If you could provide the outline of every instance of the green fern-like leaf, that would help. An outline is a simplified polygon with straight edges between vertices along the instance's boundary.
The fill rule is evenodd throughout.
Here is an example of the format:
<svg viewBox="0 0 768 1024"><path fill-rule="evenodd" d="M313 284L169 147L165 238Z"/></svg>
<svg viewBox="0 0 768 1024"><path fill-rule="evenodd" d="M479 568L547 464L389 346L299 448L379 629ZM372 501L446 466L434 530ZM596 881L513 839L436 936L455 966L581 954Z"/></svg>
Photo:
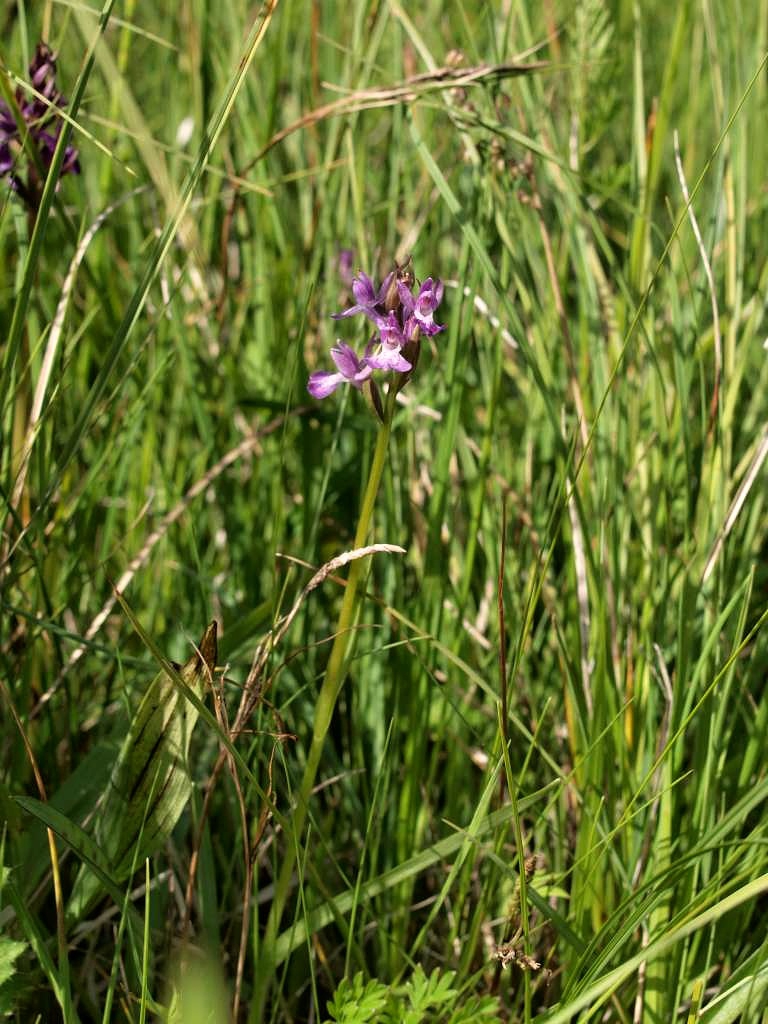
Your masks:
<svg viewBox="0 0 768 1024"><path fill-rule="evenodd" d="M7 981L13 976L15 970L14 965L16 960L26 947L26 943L19 941L14 941L0 936L0 986Z"/></svg>
<svg viewBox="0 0 768 1024"><path fill-rule="evenodd" d="M331 1020L341 1024L366 1024L370 1021L379 1019L377 1015L383 1011L387 1001L388 990L386 986L374 979L365 984L362 972L358 972L351 981L343 979L337 989L333 999L329 1002L327 1007Z"/></svg>
<svg viewBox="0 0 768 1024"><path fill-rule="evenodd" d="M13 1012L13 992L15 969L15 961L28 946L25 942L11 940L0 936L0 1014L4 1015Z"/></svg>
<svg viewBox="0 0 768 1024"><path fill-rule="evenodd" d="M328 1005L330 1020L324 1024L365 1024L374 1020L378 1024L476 1024L485 1024L489 1021L499 1019L499 1004L494 996L473 996L457 1010L456 1004L459 993L453 986L456 975L454 971L442 972L436 968L428 977L421 966L416 966L412 976L395 992L375 979L366 984L361 972L351 980L345 979L339 984L333 999Z"/></svg>
<svg viewBox="0 0 768 1024"><path fill-rule="evenodd" d="M428 1010L456 999L457 991L450 986L455 978L455 972L449 971L442 974L437 968L427 978L421 966L417 966L407 985L407 992L414 1015L406 1015L407 1024L414 1024L422 1019L424 1013Z"/></svg>

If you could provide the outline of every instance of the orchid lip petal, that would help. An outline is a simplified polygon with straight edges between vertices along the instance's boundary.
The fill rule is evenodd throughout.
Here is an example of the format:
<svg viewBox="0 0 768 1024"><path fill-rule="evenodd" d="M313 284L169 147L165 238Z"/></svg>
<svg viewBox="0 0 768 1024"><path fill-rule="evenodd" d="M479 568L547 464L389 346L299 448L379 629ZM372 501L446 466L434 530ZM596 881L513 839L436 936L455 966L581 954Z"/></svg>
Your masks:
<svg viewBox="0 0 768 1024"><path fill-rule="evenodd" d="M341 373L334 373L327 371L317 371L310 375L307 386L308 391L312 397L322 400L334 392L338 386L344 382L345 378Z"/></svg>
<svg viewBox="0 0 768 1024"><path fill-rule="evenodd" d="M400 348L406 341L406 337L398 319L394 312L390 312L384 317L378 317L375 321L380 333L381 343L390 348Z"/></svg>
<svg viewBox="0 0 768 1024"><path fill-rule="evenodd" d="M399 350L389 349L391 350L383 349L381 352L367 359L369 365L377 369L388 370L395 370L399 372L406 372L412 369L412 364L405 359Z"/></svg>

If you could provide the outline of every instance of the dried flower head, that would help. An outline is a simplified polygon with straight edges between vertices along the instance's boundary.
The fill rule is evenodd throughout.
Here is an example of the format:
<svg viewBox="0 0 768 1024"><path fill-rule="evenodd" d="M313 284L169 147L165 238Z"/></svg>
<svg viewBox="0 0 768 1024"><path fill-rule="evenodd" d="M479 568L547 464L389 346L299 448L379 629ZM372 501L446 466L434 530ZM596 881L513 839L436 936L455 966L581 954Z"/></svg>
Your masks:
<svg viewBox="0 0 768 1024"><path fill-rule="evenodd" d="M516 942L508 942L497 947L494 955L500 961L503 968L515 964L524 971L536 971L540 969L541 963L534 958L526 954Z"/></svg>

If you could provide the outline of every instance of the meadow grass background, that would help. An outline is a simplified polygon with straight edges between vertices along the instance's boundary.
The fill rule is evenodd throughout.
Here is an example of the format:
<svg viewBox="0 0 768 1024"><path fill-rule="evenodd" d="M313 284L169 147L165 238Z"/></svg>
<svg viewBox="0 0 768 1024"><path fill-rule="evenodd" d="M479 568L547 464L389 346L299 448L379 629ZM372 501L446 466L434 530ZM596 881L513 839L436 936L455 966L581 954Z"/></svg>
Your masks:
<svg viewBox="0 0 768 1024"><path fill-rule="evenodd" d="M122 3L99 10L68 2L2 5L2 71L13 90L42 34L56 51L83 172L47 190L36 215L6 189L0 209L2 349L2 832L0 1006L17 1021L228 1021L235 1000L240 1020L309 1021L335 1018L350 1021L763 1021L768 991L766 777L768 353L765 348L768 3L661 2L351 3ZM305 595L287 631L280 625L317 567L351 548L378 428L356 392L314 402L305 387L338 335L360 347L365 328L328 317L350 303L338 262L343 248L376 280L411 253L416 276L443 278L442 333L424 344L419 368L398 406L371 539L406 551L373 555L345 684L325 743L307 829L291 830L319 692L343 593L343 569ZM212 618L220 624L218 667L188 751L193 790L169 839L137 852L135 878L96 878L100 896L77 915L64 913L82 860L91 857L119 748L162 656L185 662ZM278 872L289 854L297 866L275 944L262 943ZM457 89L440 69L483 67L478 83ZM240 732L231 731L244 692L253 704ZM513 60L546 65L512 76Z"/></svg>

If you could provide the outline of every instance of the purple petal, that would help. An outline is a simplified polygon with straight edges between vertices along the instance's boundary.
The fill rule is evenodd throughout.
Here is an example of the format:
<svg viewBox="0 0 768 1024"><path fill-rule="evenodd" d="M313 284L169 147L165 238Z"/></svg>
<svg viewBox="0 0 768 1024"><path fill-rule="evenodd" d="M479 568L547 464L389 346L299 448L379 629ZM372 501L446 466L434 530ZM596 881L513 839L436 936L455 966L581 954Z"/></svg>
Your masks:
<svg viewBox="0 0 768 1024"><path fill-rule="evenodd" d="M357 355L350 346L339 340L336 345L331 350L331 356L338 370L346 380L353 380L361 368L361 363Z"/></svg>
<svg viewBox="0 0 768 1024"><path fill-rule="evenodd" d="M35 86L39 89L48 76L55 76L56 64L56 57L50 49L45 43L41 42L37 44L35 54L29 67L30 75Z"/></svg>
<svg viewBox="0 0 768 1024"><path fill-rule="evenodd" d="M413 318L418 326L421 333L427 336L433 336L445 329L445 325L440 325L434 322L431 314L427 317L420 317L417 313Z"/></svg>
<svg viewBox="0 0 768 1024"><path fill-rule="evenodd" d="M78 150L72 145L66 147L61 172L62 176L68 173L80 174L81 170Z"/></svg>
<svg viewBox="0 0 768 1024"><path fill-rule="evenodd" d="M365 273L360 272L357 277L353 279L352 286L353 294L359 306L363 307L367 307L375 305L377 301L377 295L372 280Z"/></svg>
<svg viewBox="0 0 768 1024"><path fill-rule="evenodd" d="M331 317L336 320L346 318L355 315L360 312L365 313L367 312L366 308L359 305L354 305L346 310L336 313L331 314Z"/></svg>
<svg viewBox="0 0 768 1024"><path fill-rule="evenodd" d="M438 282L437 287L433 282L432 278L428 278L424 282L421 287L415 302L417 313L426 316L432 313L436 308L439 303L442 296L442 283Z"/></svg>
<svg viewBox="0 0 768 1024"><path fill-rule="evenodd" d="M61 106L67 102L56 88L56 55L43 43L39 43L35 55L29 69L32 86L49 102L45 103L37 97L25 98L37 118L42 117L50 113L50 104Z"/></svg>
<svg viewBox="0 0 768 1024"><path fill-rule="evenodd" d="M49 168L57 143L59 131L57 130L55 134L47 131L40 131L33 133L36 142L42 159L45 166Z"/></svg>
<svg viewBox="0 0 768 1024"><path fill-rule="evenodd" d="M380 332L382 344L389 347L399 347L405 343L406 339L397 317L394 312L390 312L386 317L377 317L376 322Z"/></svg>
<svg viewBox="0 0 768 1024"><path fill-rule="evenodd" d="M387 275L377 293L373 281L364 272L360 272L352 281L352 289L356 302L353 306L339 313L332 314L332 318L339 319L362 313L374 321L378 318L375 307L383 305L393 278L393 273Z"/></svg>
<svg viewBox="0 0 768 1024"><path fill-rule="evenodd" d="M307 386L308 391L312 397L322 400L332 394L340 384L344 383L345 379L341 373L334 373L327 371L316 371L310 375Z"/></svg>
<svg viewBox="0 0 768 1024"><path fill-rule="evenodd" d="M434 322L433 313L442 299L444 288L442 281L435 281L430 277L423 282L413 305L409 310L410 315L406 323L406 336L411 337L416 326L426 336L434 335L445 329L444 325L440 325Z"/></svg>
<svg viewBox="0 0 768 1024"><path fill-rule="evenodd" d="M384 346L377 355L367 357L367 361L368 365L376 369L391 370L395 370L399 372L406 372L412 369L412 364L403 357L399 349L389 349Z"/></svg>
<svg viewBox="0 0 768 1024"><path fill-rule="evenodd" d="M408 286L402 281L398 281L398 293L402 304L407 313L412 313L414 309L414 298Z"/></svg>
<svg viewBox="0 0 768 1024"><path fill-rule="evenodd" d="M404 333L409 340L414 340L417 331L426 336L433 336L445 330L445 325L440 325L434 322L431 314L427 317L422 317L417 313L409 317L406 322Z"/></svg>
<svg viewBox="0 0 768 1024"><path fill-rule="evenodd" d="M383 304L386 298L394 276L394 272L390 272L384 279L376 295L376 304Z"/></svg>
<svg viewBox="0 0 768 1024"><path fill-rule="evenodd" d="M360 360L352 348L340 341L331 350L331 356L339 372L317 371L310 375L307 387L310 394L317 399L324 399L344 383L349 383L358 389L362 388L362 383L371 376L373 369L368 363L367 359Z"/></svg>

